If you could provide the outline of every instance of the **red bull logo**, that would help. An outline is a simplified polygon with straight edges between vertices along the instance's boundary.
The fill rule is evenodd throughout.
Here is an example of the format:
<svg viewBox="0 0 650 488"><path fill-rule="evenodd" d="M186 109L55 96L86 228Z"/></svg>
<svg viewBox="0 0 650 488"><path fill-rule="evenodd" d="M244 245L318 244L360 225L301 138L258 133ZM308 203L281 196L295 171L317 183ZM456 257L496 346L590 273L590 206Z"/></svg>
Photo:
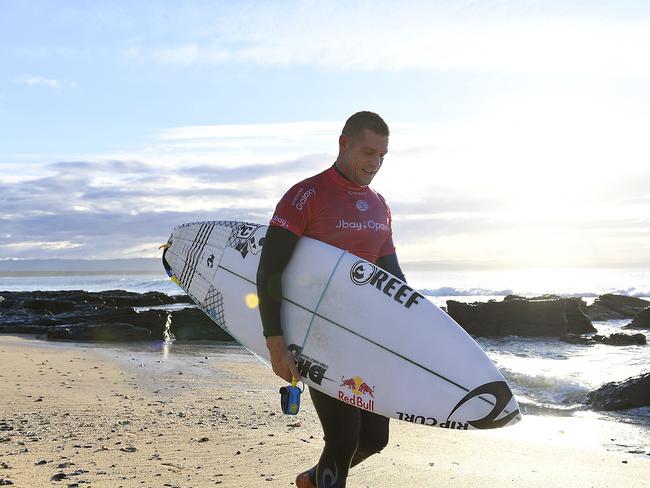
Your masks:
<svg viewBox="0 0 650 488"><path fill-rule="evenodd" d="M338 398L340 400L363 409L374 412L374 395L375 387L370 387L359 375L351 378L346 379L342 376ZM349 391L340 391L345 388ZM351 392L351 396L347 394Z"/></svg>

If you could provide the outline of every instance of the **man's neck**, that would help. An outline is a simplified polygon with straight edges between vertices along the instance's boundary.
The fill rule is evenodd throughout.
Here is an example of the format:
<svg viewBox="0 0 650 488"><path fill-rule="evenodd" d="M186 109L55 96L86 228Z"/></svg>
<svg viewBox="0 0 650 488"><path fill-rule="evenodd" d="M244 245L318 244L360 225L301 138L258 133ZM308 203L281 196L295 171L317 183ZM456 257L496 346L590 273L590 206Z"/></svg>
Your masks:
<svg viewBox="0 0 650 488"><path fill-rule="evenodd" d="M351 183L355 183L353 181L340 170L336 161L335 162L333 165L333 166L337 172L339 174Z"/></svg>

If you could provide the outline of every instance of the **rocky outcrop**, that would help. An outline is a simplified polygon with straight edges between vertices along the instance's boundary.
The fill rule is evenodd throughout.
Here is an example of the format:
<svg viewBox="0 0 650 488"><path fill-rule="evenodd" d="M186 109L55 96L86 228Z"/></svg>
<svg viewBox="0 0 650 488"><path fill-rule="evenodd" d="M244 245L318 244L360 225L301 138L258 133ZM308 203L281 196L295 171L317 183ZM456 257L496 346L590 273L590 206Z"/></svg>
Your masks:
<svg viewBox="0 0 650 488"><path fill-rule="evenodd" d="M567 333L582 334L597 332L584 312L585 303L580 299L574 298L561 298L553 295L531 298L525 298L512 295L505 298L502 302L490 301L486 303L478 302L468 304L451 300L447 300L447 311L468 333L479 336L506 336L510 335L525 336L541 336L560 337Z"/></svg>
<svg viewBox="0 0 650 488"><path fill-rule="evenodd" d="M171 312L171 319L170 330L176 340L201 340L224 341L235 341L230 335L218 326L207 315L197 308L186 308Z"/></svg>
<svg viewBox="0 0 650 488"><path fill-rule="evenodd" d="M572 344L578 344L589 345L598 343L603 344L616 346L645 345L647 344L647 337L643 334L631 334L615 333L608 336L597 335L597 334L590 337L586 337L582 335L567 333L560 337L560 340Z"/></svg>
<svg viewBox="0 0 650 488"><path fill-rule="evenodd" d="M650 329L650 306L649 306L639 312L634 318L631 323L623 327L627 329Z"/></svg>
<svg viewBox="0 0 650 488"><path fill-rule="evenodd" d="M161 339L168 323L168 316L171 315L170 332L179 340L204 340L229 341L233 339L198 309L192 306L178 310L168 311L163 308L168 305L190 304L191 300L186 295L172 296L155 292L141 294L117 290L92 293L82 291L26 292L0 292L0 333L45 333L49 339L84 341L123 341ZM152 309L136 311L136 308L157 307Z"/></svg>
<svg viewBox="0 0 650 488"><path fill-rule="evenodd" d="M606 294L598 297L593 304L586 308L586 313L591 319L596 321L633 318L646 307L650 307L650 302L641 298L610 294Z"/></svg>
<svg viewBox="0 0 650 488"><path fill-rule="evenodd" d="M608 411L619 410L650 406L650 373L646 373L638 377L630 378L622 382L617 382L609 383L587 394L585 398L585 403L597 410L604 410Z"/></svg>
<svg viewBox="0 0 650 488"><path fill-rule="evenodd" d="M593 341L608 345L620 346L639 345L647 345L647 339L645 335L640 333L638 334L631 334L615 333L608 336L595 335L591 338Z"/></svg>

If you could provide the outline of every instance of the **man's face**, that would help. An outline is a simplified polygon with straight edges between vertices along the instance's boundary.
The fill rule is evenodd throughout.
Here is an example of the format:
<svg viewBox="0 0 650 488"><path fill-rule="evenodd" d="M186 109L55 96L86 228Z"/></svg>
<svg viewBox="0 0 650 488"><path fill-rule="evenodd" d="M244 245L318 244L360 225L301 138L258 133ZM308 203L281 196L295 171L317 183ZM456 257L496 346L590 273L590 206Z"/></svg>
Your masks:
<svg viewBox="0 0 650 488"><path fill-rule="evenodd" d="M368 186L382 165L384 157L388 150L388 136L378 134L366 128L360 135L353 139L341 134L339 141L341 153L339 160L339 169L353 182L360 186Z"/></svg>

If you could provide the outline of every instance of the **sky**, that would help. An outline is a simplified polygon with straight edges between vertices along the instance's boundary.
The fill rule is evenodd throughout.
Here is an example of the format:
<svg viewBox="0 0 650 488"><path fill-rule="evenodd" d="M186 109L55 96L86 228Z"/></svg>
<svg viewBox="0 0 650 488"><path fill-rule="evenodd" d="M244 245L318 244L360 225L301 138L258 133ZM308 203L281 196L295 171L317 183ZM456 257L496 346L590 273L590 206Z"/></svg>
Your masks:
<svg viewBox="0 0 650 488"><path fill-rule="evenodd" d="M432 269L556 267L650 268L650 148L645 135L650 125L650 10L649 2L549 1L328 2L124 1L1 1L0 6L0 259L109 258L155 257L175 225L198 220L244 220L267 223L279 198L293 184L330 166L336 157L338 136L346 117L361 109L380 113L391 128L389 153L372 186L384 196L392 208L394 239L400 261Z"/></svg>

